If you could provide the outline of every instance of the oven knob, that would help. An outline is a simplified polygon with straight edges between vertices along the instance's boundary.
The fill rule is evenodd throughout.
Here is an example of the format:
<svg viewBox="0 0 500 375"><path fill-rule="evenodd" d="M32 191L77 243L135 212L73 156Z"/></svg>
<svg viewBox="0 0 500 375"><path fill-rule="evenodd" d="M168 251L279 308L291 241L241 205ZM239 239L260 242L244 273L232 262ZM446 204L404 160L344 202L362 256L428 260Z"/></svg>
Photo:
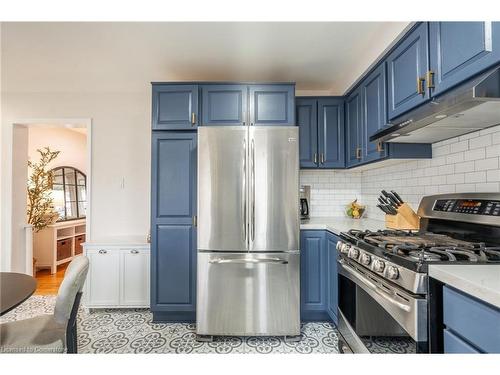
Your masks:
<svg viewBox="0 0 500 375"><path fill-rule="evenodd" d="M369 265L371 261L371 256L369 254L363 253L360 258L361 263L364 265Z"/></svg>
<svg viewBox="0 0 500 375"><path fill-rule="evenodd" d="M397 267L393 266L389 266L387 269L387 276L389 279L396 280L399 276L399 272Z"/></svg>
<svg viewBox="0 0 500 375"><path fill-rule="evenodd" d="M352 259L357 259L359 256L359 250L353 247L351 247L348 254L348 257Z"/></svg>
<svg viewBox="0 0 500 375"><path fill-rule="evenodd" d="M339 251L340 251L343 245L343 242L339 241L338 241L336 245L336 249Z"/></svg>
<svg viewBox="0 0 500 375"><path fill-rule="evenodd" d="M348 254L350 247L349 245L344 243L343 245L342 243L341 252L341 253Z"/></svg>
<svg viewBox="0 0 500 375"><path fill-rule="evenodd" d="M381 260L377 259L374 263L373 266L373 270L377 272L383 272L383 271L385 267L385 263Z"/></svg>

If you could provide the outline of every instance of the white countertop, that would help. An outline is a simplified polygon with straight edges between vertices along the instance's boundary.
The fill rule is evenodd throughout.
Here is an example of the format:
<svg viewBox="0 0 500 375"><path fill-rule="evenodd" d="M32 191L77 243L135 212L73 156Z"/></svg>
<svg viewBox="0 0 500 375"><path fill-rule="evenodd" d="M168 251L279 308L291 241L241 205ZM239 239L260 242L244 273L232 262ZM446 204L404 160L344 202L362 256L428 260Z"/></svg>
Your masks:
<svg viewBox="0 0 500 375"><path fill-rule="evenodd" d="M93 239L84 243L84 245L97 246L131 246L144 247L148 247L151 245L147 241L146 236L138 235L125 235L121 236L112 236Z"/></svg>
<svg viewBox="0 0 500 375"><path fill-rule="evenodd" d="M429 265L429 276L481 300L500 308L500 265Z"/></svg>
<svg viewBox="0 0 500 375"><path fill-rule="evenodd" d="M350 229L367 230L374 230L385 229L385 221L365 218L359 219L352 219L344 217L314 217L306 221L301 221L300 229L307 230L327 230L337 235Z"/></svg>

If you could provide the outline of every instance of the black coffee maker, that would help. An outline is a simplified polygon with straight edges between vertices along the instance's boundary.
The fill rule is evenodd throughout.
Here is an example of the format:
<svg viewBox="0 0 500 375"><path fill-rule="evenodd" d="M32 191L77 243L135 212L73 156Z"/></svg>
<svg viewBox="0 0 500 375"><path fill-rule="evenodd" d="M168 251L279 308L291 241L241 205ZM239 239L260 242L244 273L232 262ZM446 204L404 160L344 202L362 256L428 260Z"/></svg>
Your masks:
<svg viewBox="0 0 500 375"><path fill-rule="evenodd" d="M299 196L300 196L299 202L300 218L301 220L305 220L309 219L310 215L309 205L310 195L310 186L301 186L300 188L300 192Z"/></svg>

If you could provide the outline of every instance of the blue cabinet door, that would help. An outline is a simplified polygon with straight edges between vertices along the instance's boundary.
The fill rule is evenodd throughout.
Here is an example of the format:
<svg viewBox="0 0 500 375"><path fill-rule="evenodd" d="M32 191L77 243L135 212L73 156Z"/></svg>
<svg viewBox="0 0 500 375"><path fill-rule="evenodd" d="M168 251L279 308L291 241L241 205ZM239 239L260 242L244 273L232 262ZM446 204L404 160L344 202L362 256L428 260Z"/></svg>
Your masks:
<svg viewBox="0 0 500 375"><path fill-rule="evenodd" d="M153 84L152 111L152 126L153 130L190 130L195 129L198 124L198 85L181 85Z"/></svg>
<svg viewBox="0 0 500 375"><path fill-rule="evenodd" d="M316 168L318 165L318 134L317 111L317 100L309 98L296 98L296 114L297 124L299 127L299 154L300 168Z"/></svg>
<svg viewBox="0 0 500 375"><path fill-rule="evenodd" d="M231 126L246 125L247 117L247 97L248 85L225 84L223 85L205 85L201 87L202 103L202 125L226 125Z"/></svg>
<svg viewBox="0 0 500 375"><path fill-rule="evenodd" d="M430 22L430 65L434 75L434 87L431 91L432 95L438 95L444 91L486 69L500 62L500 22Z"/></svg>
<svg viewBox="0 0 500 375"><path fill-rule="evenodd" d="M300 280L301 290L301 320L328 320L328 316L326 312L327 306L327 255L325 243L325 231L321 230L309 230L307 231L301 231L301 262L300 266L301 270Z"/></svg>
<svg viewBox="0 0 500 375"><path fill-rule="evenodd" d="M295 125L295 86L284 84L282 85L251 85L249 89L250 125L260 126L261 125L275 125L291 126Z"/></svg>
<svg viewBox="0 0 500 375"><path fill-rule="evenodd" d="M425 88L425 76L429 69L428 54L428 24L424 22L419 24L390 54L386 59L388 75L388 118L392 119L402 114L430 99L429 90ZM418 81L420 79L424 80L420 85Z"/></svg>
<svg viewBox="0 0 500 375"><path fill-rule="evenodd" d="M361 163L362 159L362 145L361 138L362 124L361 101L361 95L358 87L346 100L345 107L346 145L347 143L346 158L346 165L349 167L355 166Z"/></svg>
<svg viewBox="0 0 500 375"><path fill-rule="evenodd" d="M500 309L475 298L448 286L443 286L443 322L447 329L452 331L470 343L475 347L486 353L500 353Z"/></svg>
<svg viewBox="0 0 500 375"><path fill-rule="evenodd" d="M362 154L363 162L368 162L377 160L387 156L386 146L383 144L369 141L370 136L382 128L387 125L386 98L386 73L385 64L382 63L367 77L362 81L361 86L362 120L363 124L362 129L363 152Z"/></svg>
<svg viewBox="0 0 500 375"><path fill-rule="evenodd" d="M327 312L331 320L337 325L338 323L338 283L337 260L337 253L336 246L338 241L338 237L331 233L327 231L326 238L328 262L328 293Z"/></svg>
<svg viewBox="0 0 500 375"><path fill-rule="evenodd" d="M322 98L318 100L318 122L319 168L341 168L345 167L344 127L344 102L343 98Z"/></svg>
<svg viewBox="0 0 500 375"><path fill-rule="evenodd" d="M197 134L194 132L154 132L152 138L152 170L151 213L151 308L155 321L193 321L195 317L196 285L196 229L193 224L196 213Z"/></svg>

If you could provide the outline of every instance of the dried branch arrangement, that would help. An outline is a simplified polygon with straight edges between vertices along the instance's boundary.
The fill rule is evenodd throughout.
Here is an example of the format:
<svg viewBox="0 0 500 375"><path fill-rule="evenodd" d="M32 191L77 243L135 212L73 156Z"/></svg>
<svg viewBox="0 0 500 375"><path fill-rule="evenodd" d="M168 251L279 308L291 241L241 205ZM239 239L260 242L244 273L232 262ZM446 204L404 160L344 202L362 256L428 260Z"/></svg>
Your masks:
<svg viewBox="0 0 500 375"><path fill-rule="evenodd" d="M29 224L33 225L34 230L37 232L54 222L58 215L53 209L53 201L51 194L53 183L53 176L51 171L47 169L48 164L57 157L60 151L51 151L49 147L36 150L40 155L40 159L38 162L28 161L28 165L31 169L31 174L29 178L27 191L28 195L27 216L27 220Z"/></svg>

